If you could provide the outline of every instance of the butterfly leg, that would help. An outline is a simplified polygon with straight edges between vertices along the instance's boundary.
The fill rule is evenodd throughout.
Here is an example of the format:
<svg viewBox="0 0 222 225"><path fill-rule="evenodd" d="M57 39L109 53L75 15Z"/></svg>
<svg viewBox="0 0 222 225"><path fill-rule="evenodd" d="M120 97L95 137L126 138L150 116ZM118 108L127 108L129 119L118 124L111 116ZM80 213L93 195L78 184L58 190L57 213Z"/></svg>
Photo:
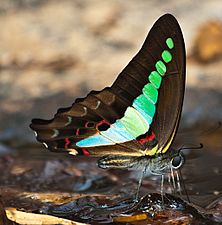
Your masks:
<svg viewBox="0 0 222 225"><path fill-rule="evenodd" d="M182 174L180 168L179 170L175 170L175 172L174 172L173 168L171 168L171 172L170 172L168 180L170 185L174 186L173 187L173 193L179 192L179 193L182 198L182 191L184 191L187 198L187 200L190 204L189 194L188 196L187 190L185 186L184 180L183 179ZM174 173L175 175L175 176L174 178ZM176 177L176 181L175 179Z"/></svg>
<svg viewBox="0 0 222 225"><path fill-rule="evenodd" d="M161 177L161 191L160 189L161 194L162 206L163 208L164 206L164 174L162 174Z"/></svg>
<svg viewBox="0 0 222 225"><path fill-rule="evenodd" d="M182 188L184 191L187 198L187 200L190 204L190 199L187 191L183 177L180 169L179 170L179 175L181 179Z"/></svg>
<svg viewBox="0 0 222 225"><path fill-rule="evenodd" d="M170 188L173 184L172 185L171 173L166 174L168 175L168 182L170 186Z"/></svg>
<svg viewBox="0 0 222 225"><path fill-rule="evenodd" d="M138 202L139 200L139 195L140 187L141 187L144 176L146 173L147 167L146 165L142 171L141 176L142 177L140 177L137 189L135 197L135 202Z"/></svg>
<svg viewBox="0 0 222 225"><path fill-rule="evenodd" d="M177 192L176 191L176 185L175 181L173 168L171 166L171 172L170 170L171 176L173 187L173 193Z"/></svg>
<svg viewBox="0 0 222 225"><path fill-rule="evenodd" d="M179 193L181 197L182 195L182 191L180 182L180 178L177 170L175 171L177 183L177 190Z"/></svg>

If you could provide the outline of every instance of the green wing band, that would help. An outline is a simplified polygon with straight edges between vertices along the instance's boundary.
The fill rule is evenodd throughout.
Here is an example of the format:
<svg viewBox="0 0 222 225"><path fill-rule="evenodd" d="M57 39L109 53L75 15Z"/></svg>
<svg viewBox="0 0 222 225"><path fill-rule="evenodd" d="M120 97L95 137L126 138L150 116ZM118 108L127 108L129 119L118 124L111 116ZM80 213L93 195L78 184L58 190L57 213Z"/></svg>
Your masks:
<svg viewBox="0 0 222 225"><path fill-rule="evenodd" d="M169 63L172 59L172 54L167 50L163 50L161 56L163 60L158 60L155 65L156 71L153 71L149 74L148 79L149 82L143 87L142 92L137 98L133 101L132 106L128 106L123 117L119 119L113 124L105 131L100 131L95 135L91 136L76 143L77 147L90 147L102 145L113 145L117 143L122 143L133 140L149 131L150 125L152 123L156 110L156 104L158 100L158 89L160 88L162 80L167 70L165 63ZM174 47L174 43L172 38L166 38L166 44L169 50Z"/></svg>

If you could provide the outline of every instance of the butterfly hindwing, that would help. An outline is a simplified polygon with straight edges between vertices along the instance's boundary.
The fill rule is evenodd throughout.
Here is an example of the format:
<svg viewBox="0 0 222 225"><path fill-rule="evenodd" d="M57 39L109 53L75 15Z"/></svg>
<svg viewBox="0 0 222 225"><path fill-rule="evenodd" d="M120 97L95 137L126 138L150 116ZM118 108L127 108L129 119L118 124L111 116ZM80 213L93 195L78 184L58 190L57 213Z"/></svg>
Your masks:
<svg viewBox="0 0 222 225"><path fill-rule="evenodd" d="M75 103L71 107L59 109L52 120L33 119L32 122L31 127L37 134L37 140L43 143L48 148L53 151L67 151L73 154L97 155L104 154L107 152L112 152L109 146L94 146L94 148L79 148L76 143L91 136L93 136L110 127L110 124L122 117L127 106L119 97L112 93L111 88L105 88L104 90L97 92L93 91L85 98L81 99L77 99ZM133 149L140 149L141 145L136 141L126 144L126 146L122 147L120 145L116 146L112 145L113 153L117 153L118 149L123 149L131 155Z"/></svg>
<svg viewBox="0 0 222 225"><path fill-rule="evenodd" d="M43 143L52 151L67 151L74 155L81 154L94 156L113 155L140 156L147 155L152 155L158 152L163 153L168 149L172 142L177 129L180 117L182 105L185 82L185 49L182 34L179 26L175 18L171 14L166 14L159 19L154 25L148 35L141 49L138 53L123 70L111 87L107 87L101 91L92 91L85 98L77 99L73 105L69 108L59 109L52 120L47 120L33 119L31 127L37 134L37 140Z"/></svg>

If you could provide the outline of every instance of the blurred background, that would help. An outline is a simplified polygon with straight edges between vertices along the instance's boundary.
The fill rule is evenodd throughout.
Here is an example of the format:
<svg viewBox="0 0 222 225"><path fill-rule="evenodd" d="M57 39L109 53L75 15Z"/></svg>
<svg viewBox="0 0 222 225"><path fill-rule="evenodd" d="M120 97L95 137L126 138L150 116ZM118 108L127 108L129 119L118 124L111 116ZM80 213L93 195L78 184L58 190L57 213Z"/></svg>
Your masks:
<svg viewBox="0 0 222 225"><path fill-rule="evenodd" d="M222 0L201 1L183 0L179 1L173 0L147 0L129 1L114 0L110 1L94 0L0 0L0 154L10 154L19 149L23 152L17 156L22 159L36 146L42 149L37 151L43 158L47 154L41 145L37 143L29 125L32 118L52 118L58 108L70 106L77 97L83 97L91 90L99 90L112 84L119 73L138 51L154 22L162 15L167 12L172 14L178 19L184 35L187 52L187 72L186 91L179 140L181 145L190 143L197 147L201 141L213 155L198 153L204 155L200 161L187 161L188 175L185 175L191 185L197 181L196 177L200 177L199 184L194 193L204 191L203 199L208 192L217 196L221 193L222 185L218 177L222 175L221 161L222 133L218 122L222 121ZM10 158L2 158L2 166L7 160L7 173L11 176L24 176L31 167ZM50 176L56 176L55 168L67 168L67 165L56 164L52 161L41 166L44 170L42 174L43 180ZM7 184L8 174L0 182ZM198 173L208 176L203 178ZM13 167L17 162L17 168ZM212 178L209 183L208 177ZM50 174L53 169L54 174ZM190 172L194 176L189 176Z"/></svg>
<svg viewBox="0 0 222 225"><path fill-rule="evenodd" d="M194 1L188 0L176 1L172 0L162 1L149 1L145 0L133 1L125 1L115 0L111 1L95 0L66 0L62 1L56 0L0 0L0 25L1 29L0 36L0 142L9 142L17 145L35 141L34 135L29 128L30 120L36 117L50 119L59 107L68 107L73 103L75 98L84 96L92 89L99 90L106 86L111 85L118 74L138 51L153 23L163 14L167 12L172 13L178 20L182 28L185 40L187 52L187 81L185 101L183 112L182 126L189 127L199 124L222 120L222 29L222 4L221 0L205 1Z"/></svg>

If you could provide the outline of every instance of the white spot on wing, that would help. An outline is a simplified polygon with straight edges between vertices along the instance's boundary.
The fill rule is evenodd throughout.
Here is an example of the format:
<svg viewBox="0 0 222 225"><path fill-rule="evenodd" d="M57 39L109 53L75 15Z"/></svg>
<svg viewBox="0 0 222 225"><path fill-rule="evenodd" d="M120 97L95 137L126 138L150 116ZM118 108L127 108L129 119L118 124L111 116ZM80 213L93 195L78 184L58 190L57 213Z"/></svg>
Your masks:
<svg viewBox="0 0 222 225"><path fill-rule="evenodd" d="M64 125L67 126L72 122L72 117L68 116L67 119L68 117L68 122Z"/></svg>
<svg viewBox="0 0 222 225"><path fill-rule="evenodd" d="M45 142L41 143L47 148L48 148L48 146Z"/></svg>
<svg viewBox="0 0 222 225"><path fill-rule="evenodd" d="M115 95L112 95L112 99L109 103L110 106L111 104L112 106L113 102L115 102L115 97L116 99Z"/></svg>
<svg viewBox="0 0 222 225"><path fill-rule="evenodd" d="M36 136L37 138L37 134L38 135L36 131L34 131L35 138Z"/></svg>
<svg viewBox="0 0 222 225"><path fill-rule="evenodd" d="M84 108L84 114L81 116L85 116L87 113L87 109L84 105L83 110Z"/></svg>
<svg viewBox="0 0 222 225"><path fill-rule="evenodd" d="M95 108L96 109L98 109L99 105L100 107L101 101L100 102L98 99L97 104Z"/></svg>
<svg viewBox="0 0 222 225"><path fill-rule="evenodd" d="M58 136L59 132L57 129L53 129L54 133L51 137L52 138L54 138Z"/></svg>
<svg viewBox="0 0 222 225"><path fill-rule="evenodd" d="M77 155L78 153L78 151L74 149L69 149L69 154L72 155Z"/></svg>

